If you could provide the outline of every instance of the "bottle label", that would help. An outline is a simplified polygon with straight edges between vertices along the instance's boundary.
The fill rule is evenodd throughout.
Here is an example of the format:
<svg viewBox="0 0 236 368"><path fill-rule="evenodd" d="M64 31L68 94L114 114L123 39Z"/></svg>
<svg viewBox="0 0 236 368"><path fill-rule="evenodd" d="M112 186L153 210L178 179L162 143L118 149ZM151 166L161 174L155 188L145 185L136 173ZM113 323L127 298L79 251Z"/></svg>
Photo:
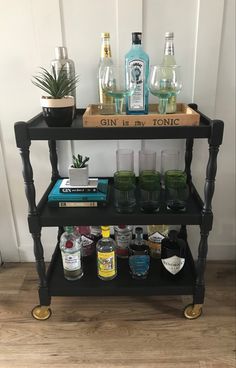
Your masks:
<svg viewBox="0 0 236 368"><path fill-rule="evenodd" d="M62 254L63 266L65 270L72 271L79 270L81 267L81 256L80 252L77 252L73 254L63 253Z"/></svg>
<svg viewBox="0 0 236 368"><path fill-rule="evenodd" d="M128 233L117 233L115 237L116 243L116 252L118 256L128 256L129 250L129 248L128 248L131 242L132 238L132 233L130 232L126 232Z"/></svg>
<svg viewBox="0 0 236 368"><path fill-rule="evenodd" d="M150 256L148 255L134 255L129 257L129 264L132 274L139 277L145 276L148 272L150 263Z"/></svg>
<svg viewBox="0 0 236 368"><path fill-rule="evenodd" d="M83 256L88 256L92 254L94 250L94 241L88 237L84 236L86 235L81 235L82 245L82 252Z"/></svg>
<svg viewBox="0 0 236 368"><path fill-rule="evenodd" d="M156 232L152 234L147 238L151 241L157 243L161 243L161 242L164 237L162 234L156 231Z"/></svg>
<svg viewBox="0 0 236 368"><path fill-rule="evenodd" d="M148 238L148 245L150 250L151 256L160 258L161 252L161 242L164 237L162 234L157 231L155 233L151 234Z"/></svg>
<svg viewBox="0 0 236 368"><path fill-rule="evenodd" d="M106 277L109 278L115 275L116 271L116 265L115 252L114 251L110 252L102 253L104 252L98 252L97 255L98 272L99 276L106 278Z"/></svg>
<svg viewBox="0 0 236 368"><path fill-rule="evenodd" d="M129 62L129 67L132 67L132 71L134 71L135 72L131 74L133 79L135 76L136 86L134 93L129 97L128 102L128 109L131 111L145 110L145 103L144 99L145 95L144 86L145 88L144 78L145 80L144 74L145 68L145 64L144 60L136 59Z"/></svg>
<svg viewBox="0 0 236 368"><path fill-rule="evenodd" d="M185 258L181 258L177 256L173 256L168 258L162 259L162 263L166 269L167 270L172 274L174 275L178 273L183 267L185 263Z"/></svg>

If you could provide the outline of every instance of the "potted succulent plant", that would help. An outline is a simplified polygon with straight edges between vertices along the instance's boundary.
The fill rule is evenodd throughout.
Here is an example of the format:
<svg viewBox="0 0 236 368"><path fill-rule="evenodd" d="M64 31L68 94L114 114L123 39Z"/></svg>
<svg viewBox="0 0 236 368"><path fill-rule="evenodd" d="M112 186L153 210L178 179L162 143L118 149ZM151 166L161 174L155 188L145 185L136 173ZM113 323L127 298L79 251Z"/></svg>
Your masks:
<svg viewBox="0 0 236 368"><path fill-rule="evenodd" d="M50 73L46 68L41 68L42 71L37 75L33 77L32 83L48 94L47 96L42 95L41 100L41 104L44 118L48 126L53 127L70 126L74 117L75 105L74 97L70 95L75 89L77 85L78 81L78 76L70 78L68 77L63 68L57 74L54 66L52 66L52 70Z"/></svg>
<svg viewBox="0 0 236 368"><path fill-rule="evenodd" d="M78 154L77 157L75 155L71 156L73 157L73 164L70 165L68 171L69 171L69 175L70 185L75 186L79 186L88 185L88 180L89 176L88 169L88 165L86 164L89 160L89 157L85 156L84 159L82 155Z"/></svg>

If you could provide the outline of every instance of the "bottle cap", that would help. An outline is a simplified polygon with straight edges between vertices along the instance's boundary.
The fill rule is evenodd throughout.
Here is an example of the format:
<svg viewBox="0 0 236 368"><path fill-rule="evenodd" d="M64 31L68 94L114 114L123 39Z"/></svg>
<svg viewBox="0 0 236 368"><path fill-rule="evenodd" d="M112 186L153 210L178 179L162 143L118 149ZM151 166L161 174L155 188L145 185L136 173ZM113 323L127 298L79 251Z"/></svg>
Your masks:
<svg viewBox="0 0 236 368"><path fill-rule="evenodd" d="M73 233L73 226L65 226L64 229L67 233Z"/></svg>
<svg viewBox="0 0 236 368"><path fill-rule="evenodd" d="M67 48L65 47L56 47L55 50L55 55L56 59L67 59L68 57Z"/></svg>
<svg viewBox="0 0 236 368"><path fill-rule="evenodd" d="M132 35L132 43L135 44L141 44L142 38L142 33L140 32L133 32Z"/></svg>
<svg viewBox="0 0 236 368"><path fill-rule="evenodd" d="M127 226L125 225L119 225L117 226L121 229L123 229Z"/></svg>
<svg viewBox="0 0 236 368"><path fill-rule="evenodd" d="M171 242L174 242L178 240L178 232L175 230L170 230L168 236Z"/></svg>
<svg viewBox="0 0 236 368"><path fill-rule="evenodd" d="M138 234L144 233L143 232L143 231L142 227L136 227L135 229L135 233Z"/></svg>
<svg viewBox="0 0 236 368"><path fill-rule="evenodd" d="M101 226L102 234L103 237L109 237L110 235L110 227L108 226Z"/></svg>
<svg viewBox="0 0 236 368"><path fill-rule="evenodd" d="M108 32L103 32L102 34L101 32L101 37L104 38L110 38L110 33Z"/></svg>
<svg viewBox="0 0 236 368"><path fill-rule="evenodd" d="M174 32L166 32L165 34L165 38L168 39L173 39L174 37Z"/></svg>

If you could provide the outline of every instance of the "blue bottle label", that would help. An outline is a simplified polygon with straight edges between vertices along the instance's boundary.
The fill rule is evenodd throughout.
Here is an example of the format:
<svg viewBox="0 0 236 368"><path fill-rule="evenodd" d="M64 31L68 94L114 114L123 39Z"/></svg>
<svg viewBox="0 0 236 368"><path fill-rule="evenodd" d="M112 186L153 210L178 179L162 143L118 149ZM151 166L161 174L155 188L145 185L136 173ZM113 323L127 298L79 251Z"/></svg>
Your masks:
<svg viewBox="0 0 236 368"><path fill-rule="evenodd" d="M132 67L132 72L133 70L132 77L134 74L136 82L136 87L134 93L129 97L128 102L128 109L131 111L144 110L145 108L145 101L144 97L145 93L144 89L145 85L144 81L145 77L144 74L145 68L145 64L143 60L135 59L136 60L132 60L129 62L129 66Z"/></svg>
<svg viewBox="0 0 236 368"><path fill-rule="evenodd" d="M129 257L129 264L132 274L139 277L145 276L148 272L150 263L150 256L148 255L134 255Z"/></svg>

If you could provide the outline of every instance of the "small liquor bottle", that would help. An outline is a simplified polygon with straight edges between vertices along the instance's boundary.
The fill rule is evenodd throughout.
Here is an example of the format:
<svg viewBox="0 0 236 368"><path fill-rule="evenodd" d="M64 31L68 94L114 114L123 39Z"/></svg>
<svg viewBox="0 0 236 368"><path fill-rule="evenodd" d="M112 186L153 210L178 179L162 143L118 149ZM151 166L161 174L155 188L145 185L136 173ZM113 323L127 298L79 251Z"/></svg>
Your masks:
<svg viewBox="0 0 236 368"><path fill-rule="evenodd" d="M172 32L166 32L165 35L165 41L164 54L162 62L163 67L164 66L169 66L176 65L176 62L174 54L174 33ZM176 95L174 95L168 98L167 110L167 113L172 113L176 112Z"/></svg>
<svg viewBox="0 0 236 368"><path fill-rule="evenodd" d="M95 251L95 239L93 235L91 233L90 226L75 226L74 228L74 232L75 234L79 234L81 236L82 246L82 257L89 257L93 255Z"/></svg>
<svg viewBox="0 0 236 368"><path fill-rule="evenodd" d="M132 47L125 57L126 71L131 65L133 69L134 67L136 83L136 88L132 96L127 97L126 102L126 110L127 114L148 114L148 84L149 62L149 56L145 52L142 47L141 43L142 33L138 32L134 32L132 35Z"/></svg>
<svg viewBox="0 0 236 368"><path fill-rule="evenodd" d="M161 258L162 264L165 270L167 270L169 274L173 275L177 275L183 269L185 262L186 246L186 242L182 239L178 238L178 232L175 230L170 230L167 238L164 238L161 243Z"/></svg>
<svg viewBox="0 0 236 368"><path fill-rule="evenodd" d="M150 256L153 258L159 258L160 260L161 254L161 241L162 241L164 237L168 235L168 231L169 227L168 225L147 225L148 239L148 244L150 252Z"/></svg>
<svg viewBox="0 0 236 368"><path fill-rule="evenodd" d="M136 227L135 232L135 238L132 244L130 245L130 249L129 264L132 277L136 279L145 279L147 276L149 271L150 263L149 248L144 239L143 238L143 229L140 227Z"/></svg>
<svg viewBox="0 0 236 368"><path fill-rule="evenodd" d="M83 272L81 258L81 252L82 244L80 235L75 235L73 232L73 226L69 226L65 228L65 232L61 235L60 242L60 247L62 258L64 273L64 277L68 280L77 280L83 276Z"/></svg>
<svg viewBox="0 0 236 368"><path fill-rule="evenodd" d="M98 277L103 280L111 280L116 277L117 273L117 263L115 249L115 242L114 240L110 238L110 230L109 226L102 226L102 237L98 242L96 247L97 249L97 267Z"/></svg>
<svg viewBox="0 0 236 368"><path fill-rule="evenodd" d="M133 227L129 225L119 225L114 227L115 238L116 246L116 253L118 257L123 258L128 258L129 254L129 247L131 243L132 239L132 235Z"/></svg>
<svg viewBox="0 0 236 368"><path fill-rule="evenodd" d="M103 32L101 36L102 40L101 51L98 74L98 78L99 96L99 100L100 104L111 105L113 102L113 97L107 95L103 92L102 87L101 80L102 82L102 74L105 67L113 64L112 56L111 54L110 37L110 33L106 32Z"/></svg>
<svg viewBox="0 0 236 368"><path fill-rule="evenodd" d="M51 66L54 66L57 76L59 72L63 67L63 69L67 77L70 78L75 78L75 66L73 60L69 59L68 57L67 48L65 47L56 47L55 50L55 60L54 58L51 62ZM75 107L76 105L76 90L74 90L72 94L74 96L75 102Z"/></svg>
<svg viewBox="0 0 236 368"><path fill-rule="evenodd" d="M101 240L102 235L101 226L92 226L90 227L91 231L91 234L94 238L95 244L97 243L100 238Z"/></svg>

